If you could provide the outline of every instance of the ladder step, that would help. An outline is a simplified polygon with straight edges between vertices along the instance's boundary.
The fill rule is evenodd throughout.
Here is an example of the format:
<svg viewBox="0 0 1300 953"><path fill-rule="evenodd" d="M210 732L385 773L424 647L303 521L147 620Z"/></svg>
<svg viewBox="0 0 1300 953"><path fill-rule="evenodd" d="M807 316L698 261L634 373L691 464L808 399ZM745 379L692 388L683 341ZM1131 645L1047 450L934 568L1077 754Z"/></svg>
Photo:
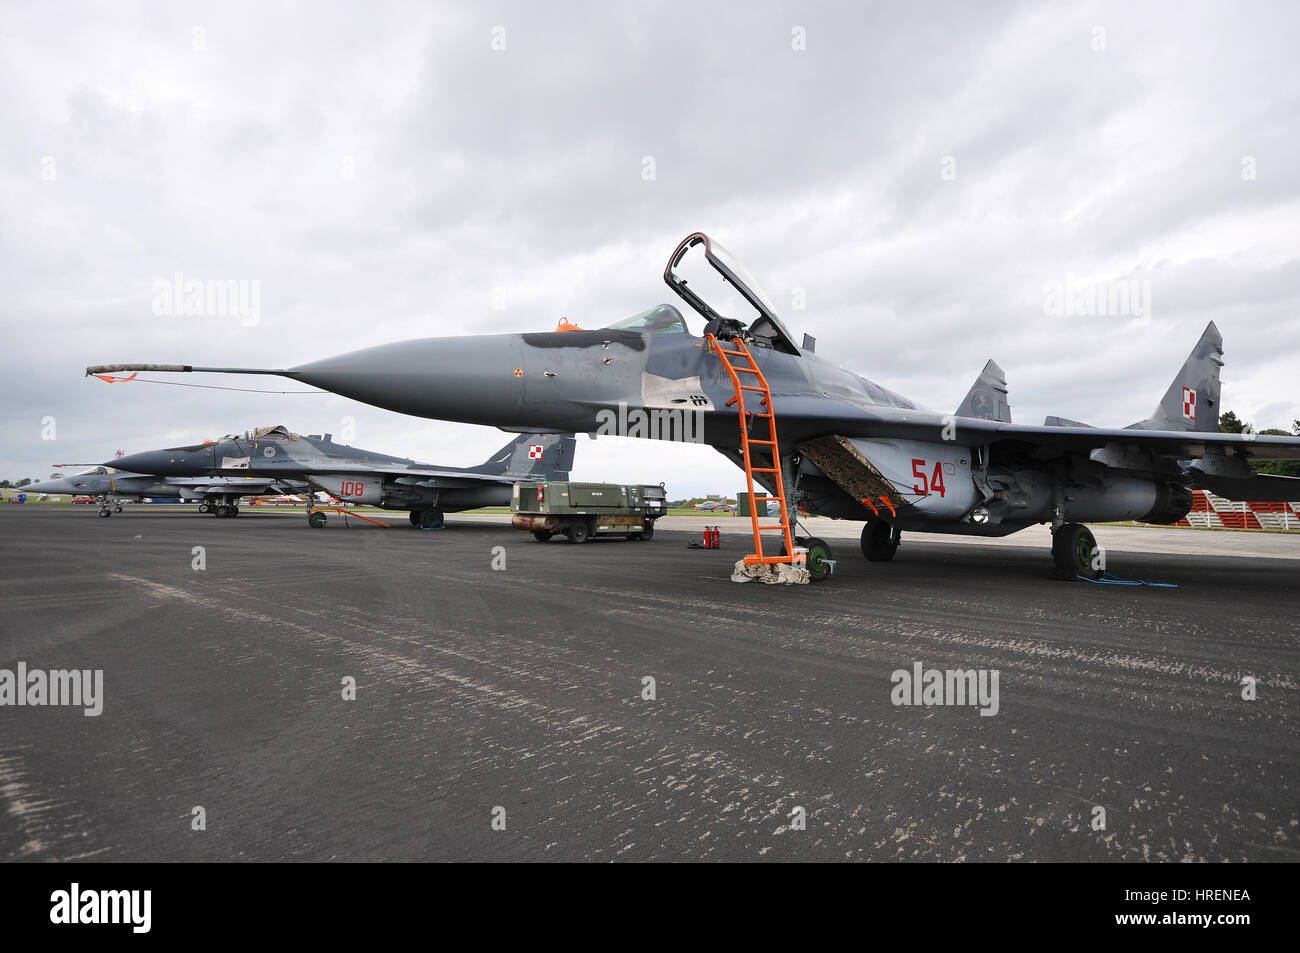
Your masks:
<svg viewBox="0 0 1300 953"><path fill-rule="evenodd" d="M775 468L759 468L755 467L751 468L751 472L756 473L775 473L779 471Z"/></svg>
<svg viewBox="0 0 1300 953"><path fill-rule="evenodd" d="M765 392L769 389L763 386L747 385L740 385L740 389L745 390L749 390L763 392Z"/></svg>
<svg viewBox="0 0 1300 953"><path fill-rule="evenodd" d="M747 443L753 443L775 445L776 441L774 440L766 440L754 438L748 438Z"/></svg>

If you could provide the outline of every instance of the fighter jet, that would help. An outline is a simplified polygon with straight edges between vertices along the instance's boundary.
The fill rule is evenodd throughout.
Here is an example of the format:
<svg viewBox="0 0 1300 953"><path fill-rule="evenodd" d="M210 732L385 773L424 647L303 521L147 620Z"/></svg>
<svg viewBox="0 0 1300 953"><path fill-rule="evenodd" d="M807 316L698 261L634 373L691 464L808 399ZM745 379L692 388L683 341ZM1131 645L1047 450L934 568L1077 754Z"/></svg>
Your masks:
<svg viewBox="0 0 1300 953"><path fill-rule="evenodd" d="M573 434L525 434L509 442L479 466L468 468L441 467L335 443L331 434L300 436L281 426L269 426L197 445L130 454L114 461L119 466L177 477L207 475L230 477L253 474L262 479L303 481L341 501L409 511L411 524L422 529L443 527L445 513L494 505L509 505L515 480L538 479L566 480L573 464L576 440ZM324 526L327 515L313 507L308 510L309 526Z"/></svg>
<svg viewBox="0 0 1300 953"><path fill-rule="evenodd" d="M124 468L120 458L109 464L95 466L68 476L56 477L23 487L28 492L42 494L64 494L94 497L99 505L99 517L107 517L122 512L121 501L126 499L173 498L199 502L198 511L225 517L238 515L237 501L242 497L299 492L308 489L307 483L267 477L237 477L161 476L147 469Z"/></svg>
<svg viewBox="0 0 1300 953"><path fill-rule="evenodd" d="M1255 475L1249 459L1300 459L1300 438L1217 433L1223 338L1211 322L1150 416L1125 428L1102 428L1050 416L1042 426L1012 424L1005 374L991 360L954 413L934 412L818 356L811 336L796 342L767 295L733 256L703 233L693 233L676 246L664 272L665 282L706 322L703 336L692 334L678 309L666 303L602 328L423 339L380 345L286 369L120 364L87 369L87 373L155 370L279 375L404 414L521 429L590 432L700 440L743 465L738 396L746 398L751 471L760 485L811 513L864 522L860 546L868 561L891 561L904 530L1002 536L1043 521L1053 526L1053 559L1064 578L1098 575L1096 543L1083 521L1177 522L1190 511L1193 487L1252 500L1300 500L1300 479ZM743 342L765 382L775 433L771 456L752 446L766 414L754 410L759 384L736 384L722 357ZM814 539L819 545L820 562L829 561L829 547Z"/></svg>

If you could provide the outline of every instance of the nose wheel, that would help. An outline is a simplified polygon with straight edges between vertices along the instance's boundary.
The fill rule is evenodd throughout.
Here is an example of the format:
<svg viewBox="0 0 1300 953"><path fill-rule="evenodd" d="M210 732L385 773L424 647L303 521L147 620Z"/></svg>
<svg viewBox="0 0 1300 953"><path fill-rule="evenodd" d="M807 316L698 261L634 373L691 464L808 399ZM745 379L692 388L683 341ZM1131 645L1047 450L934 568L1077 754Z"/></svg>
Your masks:
<svg viewBox="0 0 1300 953"><path fill-rule="evenodd" d="M809 573L811 582L820 582L829 578L833 573L836 562L832 557L832 552L829 545L825 540L815 537L804 538L795 536L793 540L795 546L806 548L806 568ZM783 541L780 550L782 556L788 555Z"/></svg>

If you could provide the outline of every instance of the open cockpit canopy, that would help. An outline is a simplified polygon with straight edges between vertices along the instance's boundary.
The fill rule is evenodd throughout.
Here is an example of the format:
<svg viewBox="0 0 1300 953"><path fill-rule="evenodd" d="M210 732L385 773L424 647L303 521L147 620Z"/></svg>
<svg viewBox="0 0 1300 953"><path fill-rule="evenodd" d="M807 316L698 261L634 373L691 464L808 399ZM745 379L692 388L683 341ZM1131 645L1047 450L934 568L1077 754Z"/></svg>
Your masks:
<svg viewBox="0 0 1300 953"><path fill-rule="evenodd" d="M742 333L733 331L737 323L742 326L745 339L748 343L797 355L801 353L779 316L773 303L744 266L722 246L703 233L694 233L682 241L672 255L664 273L665 280L672 289L709 321L705 329L714 334Z"/></svg>
<svg viewBox="0 0 1300 953"><path fill-rule="evenodd" d="M251 429L239 434L228 434L220 438L221 442L244 439L255 440L273 437L283 437L290 440L298 440L300 436L289 431L282 424Z"/></svg>

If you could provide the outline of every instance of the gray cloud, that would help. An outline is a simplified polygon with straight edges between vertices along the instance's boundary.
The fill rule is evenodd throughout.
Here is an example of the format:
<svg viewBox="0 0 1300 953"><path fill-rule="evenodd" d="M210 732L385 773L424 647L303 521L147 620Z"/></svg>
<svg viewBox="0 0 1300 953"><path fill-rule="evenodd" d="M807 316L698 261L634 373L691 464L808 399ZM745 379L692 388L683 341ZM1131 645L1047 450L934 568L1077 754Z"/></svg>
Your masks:
<svg viewBox="0 0 1300 953"><path fill-rule="evenodd" d="M803 288L808 308L786 316L848 367L939 410L954 408L988 356L1007 368L1018 421L1056 413L1100 424L1125 424L1146 415L1209 319L1226 335L1225 404L1262 426L1286 426L1300 411L1295 385L1300 295L1296 14L1289 5L1077 4L750 4L743 9L628 4L375 5L119 5L107 11L33 4L9 9L1 38L0 271L5 346L0 351L0 476L40 476L55 462L88 460L280 421L299 431L337 430L354 417L358 444L436 462L474 463L505 441L499 432L391 415L331 396L262 394L82 380L84 365L117 359L289 365L369 344L429 335L552 328L561 315L593 327L670 297L660 278L665 257L687 231L706 229L743 257L780 304ZM604 440L580 444L580 477L665 481L682 493L736 488L738 471L706 450ZM254 328L230 319L154 315L150 288L178 271L192 277L260 280L263 318ZM1054 317L1043 313L1044 282L1149 279L1153 320ZM40 440L43 417L56 418L58 441ZM791 49L796 27L806 34L807 50ZM505 50L493 50L494 27L504 27ZM955 162L955 179L940 176L945 156Z"/></svg>

